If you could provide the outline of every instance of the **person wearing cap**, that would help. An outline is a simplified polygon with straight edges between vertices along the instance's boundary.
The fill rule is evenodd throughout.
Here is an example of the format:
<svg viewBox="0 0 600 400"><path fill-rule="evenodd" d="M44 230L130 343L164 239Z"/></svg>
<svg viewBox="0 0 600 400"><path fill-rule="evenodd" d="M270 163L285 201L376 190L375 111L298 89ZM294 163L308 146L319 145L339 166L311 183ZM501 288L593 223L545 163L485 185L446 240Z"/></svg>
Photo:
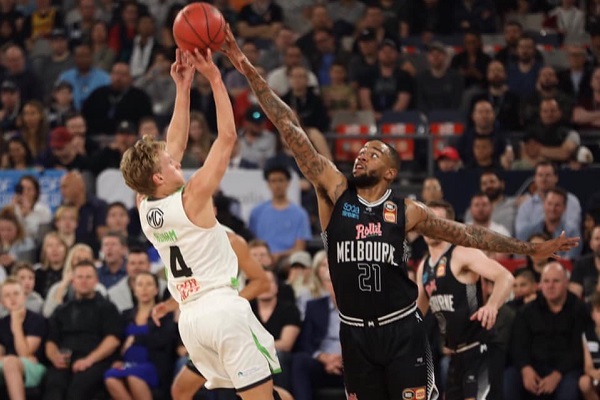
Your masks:
<svg viewBox="0 0 600 400"><path fill-rule="evenodd" d="M6 134L7 133L13 132L18 130L17 125L17 119L21 113L22 105L20 91L15 82L10 79L5 79L0 86L0 101L1 105L0 114L0 127L2 132Z"/></svg>
<svg viewBox="0 0 600 400"><path fill-rule="evenodd" d="M448 55L446 47L440 42L435 41L430 43L427 49L427 60L430 68L419 73L416 78L416 105L419 110L426 113L429 111L439 109L458 109L460 104L464 87L464 81L462 77L456 70L448 68Z"/></svg>
<svg viewBox="0 0 600 400"><path fill-rule="evenodd" d="M364 28L358 35L355 41L355 45L358 51L354 51L352 56L348 64L348 79L357 89L359 79L362 75L366 74L372 69L376 68L377 63L378 43L375 30L371 28Z"/></svg>
<svg viewBox="0 0 600 400"><path fill-rule="evenodd" d="M266 160L276 154L277 140L275 134L266 128L266 117L261 108L255 105L251 105L246 111L244 123L240 130L238 140L240 144L239 154L243 158L258 165L260 168L264 167Z"/></svg>
<svg viewBox="0 0 600 400"><path fill-rule="evenodd" d="M359 99L360 109L374 111L377 120L380 118L383 112L392 111L403 111L408 109L413 101L414 85L414 81L412 77L398 66L399 52L398 45L394 40L386 38L382 42L379 47L377 68L371 74L361 77L359 81Z"/></svg>
<svg viewBox="0 0 600 400"><path fill-rule="evenodd" d="M74 60L69 48L68 35L64 28L54 28L49 35L50 51L48 55L41 57L37 57L32 60L32 69L37 75L44 78L41 82L43 99L49 98L52 92L54 85L61 74L74 66Z"/></svg>
<svg viewBox="0 0 600 400"><path fill-rule="evenodd" d="M51 128L53 128L64 125L64 121L65 115L75 112L75 109L73 101L73 88L70 83L62 81L58 81L54 84L51 95L50 104L48 111L48 121Z"/></svg>
<svg viewBox="0 0 600 400"><path fill-rule="evenodd" d="M454 172L459 170L461 166L461 160L458 151L453 147L445 147L437 153L436 157L436 161L439 171L444 172Z"/></svg>
<svg viewBox="0 0 600 400"><path fill-rule="evenodd" d="M41 163L44 168L55 169L84 171L89 169L89 165L86 158L78 154L73 143L73 135L64 126L60 126L53 129L50 133L49 148L41 158Z"/></svg>
<svg viewBox="0 0 600 400"><path fill-rule="evenodd" d="M138 138L135 125L127 120L123 120L118 125L111 143L107 146L103 147L91 156L90 167L91 170L96 176L106 169L113 168L119 168L122 157L126 150L134 145Z"/></svg>
<svg viewBox="0 0 600 400"><path fill-rule="evenodd" d="M310 283L309 281L311 272L312 260L311 254L304 250L294 251L289 257L287 263L289 267L288 276L286 281L293 289L297 299L301 293L309 287Z"/></svg>

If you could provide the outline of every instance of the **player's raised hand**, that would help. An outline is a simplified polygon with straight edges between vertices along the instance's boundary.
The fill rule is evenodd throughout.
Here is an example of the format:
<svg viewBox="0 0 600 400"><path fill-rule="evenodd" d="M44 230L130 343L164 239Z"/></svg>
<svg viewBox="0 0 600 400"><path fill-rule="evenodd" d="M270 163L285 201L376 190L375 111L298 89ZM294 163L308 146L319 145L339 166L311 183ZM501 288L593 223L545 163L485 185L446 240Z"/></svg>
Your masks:
<svg viewBox="0 0 600 400"><path fill-rule="evenodd" d="M243 66L243 62L247 59L246 57L240 48L228 24L225 31L225 39L223 44L221 48L221 52L225 54L229 59L232 64L240 73L244 74Z"/></svg>
<svg viewBox="0 0 600 400"><path fill-rule="evenodd" d="M213 61L212 57L212 53L210 49L208 49L201 51L197 48L192 52L186 51L186 54L189 60L196 70L206 77L209 81L213 81L215 79L220 79L221 75L219 70Z"/></svg>
<svg viewBox="0 0 600 400"><path fill-rule="evenodd" d="M187 89L190 89L192 84L195 71L193 64L190 61L188 56L179 49L176 49L176 58L175 62L171 65L171 69L170 73L176 85L176 86Z"/></svg>
<svg viewBox="0 0 600 400"><path fill-rule="evenodd" d="M531 255L541 258L554 258L558 259L559 257L557 253L571 250L573 248L578 246L580 241L580 237L575 237L567 238L564 230L559 237L554 239L548 240L544 242L537 244L535 252Z"/></svg>

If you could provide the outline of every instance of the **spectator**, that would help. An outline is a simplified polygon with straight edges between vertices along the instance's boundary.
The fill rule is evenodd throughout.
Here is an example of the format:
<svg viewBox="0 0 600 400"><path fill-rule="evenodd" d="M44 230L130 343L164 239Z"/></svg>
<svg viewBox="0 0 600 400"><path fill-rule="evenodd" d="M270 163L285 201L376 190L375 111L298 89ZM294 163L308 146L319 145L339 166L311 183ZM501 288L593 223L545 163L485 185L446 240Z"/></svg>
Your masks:
<svg viewBox="0 0 600 400"><path fill-rule="evenodd" d="M514 271L513 295L513 299L506 304L518 312L524 305L529 303L537 298L537 293L538 285L532 271L525 268L521 268Z"/></svg>
<svg viewBox="0 0 600 400"><path fill-rule="evenodd" d="M518 39L516 55L517 53L517 59L507 64L507 80L508 86L511 91L524 98L529 96L534 93L537 77L542 66L542 62L536 58L535 45L534 39L530 36L524 34Z"/></svg>
<svg viewBox="0 0 600 400"><path fill-rule="evenodd" d="M476 138L481 136L490 138L493 143L493 156L496 162L500 160L506 150L507 144L505 133L498 129L496 122L496 118L492 104L488 99L481 99L474 104L471 115L472 124L460 138L457 147L461 158L466 165L472 164L474 158L473 149L473 145Z"/></svg>
<svg viewBox="0 0 600 400"><path fill-rule="evenodd" d="M282 366L282 373L274 376L274 384L290 391L291 381L291 374L292 350L300 333L301 322L299 310L294 302L283 302L278 299L278 280L275 272L271 270L267 270L267 275L270 281L270 287L268 291L261 294L251 303L253 311L259 321L272 336L275 340L275 348L280 362Z"/></svg>
<svg viewBox="0 0 600 400"><path fill-rule="evenodd" d="M92 50L90 44L78 44L74 50L74 59L75 67L64 71L58 78L58 80L70 83L73 88L73 99L76 110L80 110L83 104L92 92L99 88L109 84L110 82L110 76L103 70L93 67Z"/></svg>
<svg viewBox="0 0 600 400"><path fill-rule="evenodd" d="M491 220L496 223L503 226L509 232L508 236L512 236L514 231L514 226L517 209L517 202L515 197L510 197L505 195L505 182L496 171L484 171L480 177L480 184L479 188L481 192L487 196L492 206L492 210ZM473 219L470 210L467 210L464 217L465 223L470 223Z"/></svg>
<svg viewBox="0 0 600 400"><path fill-rule="evenodd" d="M290 285L283 280L280 272L275 264L274 258L266 241L258 239L253 239L248 243L250 256L261 264L265 269L269 269L277 272L278 276L278 301L295 303L295 295L293 290Z"/></svg>
<svg viewBox="0 0 600 400"><path fill-rule="evenodd" d="M188 145L184 153L184 157L181 162L182 168L197 168L203 165L205 161L214 140L215 136L210 130L206 119L204 115L197 111L192 111L190 114L189 133L188 138Z"/></svg>
<svg viewBox="0 0 600 400"><path fill-rule="evenodd" d="M429 66L428 70L420 72L416 78L416 103L419 110L426 113L432 110L445 109L457 109L460 104L460 99L462 95L464 87L464 83L463 79L457 71L448 68L448 56L446 48L442 43L436 41L429 44L427 51L427 58Z"/></svg>
<svg viewBox="0 0 600 400"><path fill-rule="evenodd" d="M110 28L108 39L108 45L113 51L115 53L117 62L126 62L130 59L133 47L133 43L137 28L138 19L140 14L139 5L136 1L130 0L124 2L121 6L120 19Z"/></svg>
<svg viewBox="0 0 600 400"><path fill-rule="evenodd" d="M85 42L89 42L92 35L92 31L96 21L104 21L104 16L102 11L98 8L93 0L80 0L75 8L71 9L66 15L64 25L68 32L70 40L76 43Z"/></svg>
<svg viewBox="0 0 600 400"><path fill-rule="evenodd" d="M201 112L205 117L211 132L217 132L218 128L216 115L217 115L215 102L210 82L201 74L196 74L196 85L191 87L190 98L191 110Z"/></svg>
<svg viewBox="0 0 600 400"><path fill-rule="evenodd" d="M4 207L0 212L0 267L0 283L5 277L11 273L13 267L17 261L23 261L32 263L35 259L35 244L33 240L26 236L24 228L11 208Z"/></svg>
<svg viewBox="0 0 600 400"><path fill-rule="evenodd" d="M526 264L524 268L532 272L535 281L538 285L541 280L541 275L544 268L547 263L554 260L551 258L540 258L533 256L526 256ZM531 235L527 241L534 244L541 243L552 238L546 232L540 232Z"/></svg>
<svg viewBox="0 0 600 400"><path fill-rule="evenodd" d="M478 192L471 197L470 206L469 211L472 219L471 224L489 229L500 234L507 236L511 236L507 228L493 220L492 215L493 206L485 192Z"/></svg>
<svg viewBox="0 0 600 400"><path fill-rule="evenodd" d="M50 98L50 104L48 108L48 120L50 128L53 129L59 126L64 126L66 115L76 112L73 97L73 87L69 82L63 81L57 81L53 86Z"/></svg>
<svg viewBox="0 0 600 400"><path fill-rule="evenodd" d="M298 116L302 124L307 127L314 127L322 131L327 131L329 128L329 117L320 96L317 95L309 85L308 78L308 72L302 65L290 68L288 77L290 89L282 98L295 112Z"/></svg>
<svg viewBox="0 0 600 400"><path fill-rule="evenodd" d="M596 67L591 74L590 83L590 89L591 93L586 97L581 98L577 105L574 107L572 115L572 122L578 125L583 129L588 130L598 129L600 126L600 67Z"/></svg>
<svg viewBox="0 0 600 400"><path fill-rule="evenodd" d="M284 16L281 7L272 0L254 0L250 3L242 7L238 15L237 26L237 31L240 38L247 39L258 39L271 40L276 32L281 28Z"/></svg>
<svg viewBox="0 0 600 400"><path fill-rule="evenodd" d="M85 119L81 113L70 113L65 116L64 125L73 137L72 142L77 153L82 156L93 155L99 148L98 143L87 135L87 124Z"/></svg>
<svg viewBox="0 0 600 400"><path fill-rule="evenodd" d="M392 31L386 29L383 10L381 4L375 2L368 3L363 16L356 26L356 32L360 32L366 29L370 29L374 30L378 43L382 43L385 38L390 39L394 42L397 43L399 39L399 31L398 27Z"/></svg>
<svg viewBox="0 0 600 400"><path fill-rule="evenodd" d="M78 210L76 206L66 205L60 205L57 209L54 215L54 219L53 224L59 237L67 244L68 248L72 248L76 243L76 230L78 226Z"/></svg>
<svg viewBox="0 0 600 400"><path fill-rule="evenodd" d="M590 84L591 76L591 72L586 65L587 57L586 50L580 46L569 46L567 49L569 67L566 69L558 73L559 87L561 91L574 98L578 104L583 99L589 97L591 93Z"/></svg>
<svg viewBox="0 0 600 400"><path fill-rule="evenodd" d="M55 83L62 72L73 67L73 58L69 50L67 32L61 28L54 28L49 35L50 43L50 55L43 57L37 57L33 66L33 71L37 76L45 78L41 82L41 96L40 100L44 101L49 98Z"/></svg>
<svg viewBox="0 0 600 400"><path fill-rule="evenodd" d="M110 71L116 57L114 50L108 46L108 27L105 21L96 21L92 27L91 31L90 44L91 44L90 48L92 56L92 63L93 67L106 72Z"/></svg>
<svg viewBox="0 0 600 400"><path fill-rule="evenodd" d="M321 281L328 292L329 296L307 302L305 316L298 341L298 351L293 355L292 368L292 394L296 400L312 400L317 389L321 387L332 387L343 388L341 347L339 339L339 327L340 321L330 276L326 268L319 269Z"/></svg>
<svg viewBox="0 0 600 400"><path fill-rule="evenodd" d="M587 312L583 303L567 290L568 279L566 270L557 262L550 262L543 270L541 284L541 296L524 306L515 318L511 346L513 359L518 372L513 373L513 378L508 385L515 393L505 394L506 398L538 398L536 394L543 392L561 399L576 399L578 395L577 384L583 363L581 347L581 338L587 322Z"/></svg>
<svg viewBox="0 0 600 400"><path fill-rule="evenodd" d="M544 200L543 208L544 210L544 218L542 222L530 225L524 225L522 235L529 236L535 233L542 232L546 233L552 238L560 237L561 233L565 233L570 237L580 237L580 232L579 225L574 225L569 220L564 218L567 200L567 192L558 187L547 190ZM578 257L581 251L581 246L577 246L567 252L560 252L559 255L570 260L573 260Z"/></svg>
<svg viewBox="0 0 600 400"><path fill-rule="evenodd" d="M97 152L92 155L89 165L90 170L97 176L105 170L111 168L118 169L123 155L127 149L133 146L138 139L136 130L132 123L126 120L122 120L117 126L111 142L105 147L100 148Z"/></svg>
<svg viewBox="0 0 600 400"><path fill-rule="evenodd" d="M130 235L131 227L135 222L131 220L130 211L121 201L111 202L107 207L106 222L106 230L113 232L117 232L126 238L128 248L141 248L145 250L148 246L147 241L134 234Z"/></svg>
<svg viewBox="0 0 600 400"><path fill-rule="evenodd" d="M88 124L89 134L101 134L112 135L115 130L115 125L116 121L127 120L136 125L142 117L153 115L151 101L148 95L141 90L132 86L132 79L128 65L119 61L112 67L111 74L111 84L95 89L85 101L82 107L82 112Z"/></svg>
<svg viewBox="0 0 600 400"><path fill-rule="evenodd" d="M333 30L325 28L314 29L312 36L313 46L316 51L312 51L307 57L313 71L317 75L320 86L325 86L330 84L329 70L334 63L347 64L351 55L342 47L337 45Z"/></svg>
<svg viewBox="0 0 600 400"><path fill-rule="evenodd" d="M314 56L315 44L314 36L316 31L322 29L329 30L333 30L333 21L330 16L326 5L322 4L317 4L310 11L308 29L303 28L306 32L296 40L296 44L301 50L304 56L309 60Z"/></svg>
<svg viewBox="0 0 600 400"><path fill-rule="evenodd" d="M535 166L534 183L536 188L536 192L520 204L515 222L515 228L516 238L520 240L527 240L528 236L525 230L527 226L539 226L544 217L543 203L547 192L551 189L556 187L558 183L558 170L556 166L549 162L540 162ZM572 193L568 193L566 204L565 218L561 223L569 222L570 226L579 227L581 223L581 206L578 199Z"/></svg>
<svg viewBox="0 0 600 400"><path fill-rule="evenodd" d="M167 314L160 319L160 324L156 324L151 317L159 292L158 278L149 272L141 272L134 278L132 288L136 301L135 307L124 312L123 318L126 325L124 333L126 338L121 348L121 361L116 361L104 374L105 385L111 397L116 399L135 398L152 398L154 392L158 389L162 389L161 394L167 388L172 376L173 352L173 338L176 332L172 314Z"/></svg>
<svg viewBox="0 0 600 400"><path fill-rule="evenodd" d="M448 146L437 152L436 157L437 168L441 172L453 172L457 171L461 168L462 164L458 151L453 147Z"/></svg>
<svg viewBox="0 0 600 400"><path fill-rule="evenodd" d="M155 41L155 23L154 18L150 15L142 15L138 18L137 25L136 34L133 40L131 54L127 61L128 61L131 73L133 79L143 76L149 68L156 52L161 46Z"/></svg>
<svg viewBox="0 0 600 400"><path fill-rule="evenodd" d="M591 252L577 259L572 273L569 285L569 290L579 298L583 299L589 303L594 293L599 292L598 288L600 268L600 225L596 225L593 229L589 242Z"/></svg>
<svg viewBox="0 0 600 400"><path fill-rule="evenodd" d="M58 308L52 315L49 322L49 333L46 345L46 355L51 364L48 372L44 396L44 400L80 399L93 398L102 388L103 374L109 367L120 344L120 338L123 331L121 318L115 306L95 292L95 288L98 281L96 268L91 261L82 261L73 268L73 286L76 299L67 302Z"/></svg>
<svg viewBox="0 0 600 400"><path fill-rule="evenodd" d="M357 111L357 94L355 89L348 81L348 76L345 64L335 63L331 65L329 70L330 84L322 88L322 96L324 108L326 109L330 118L338 111Z"/></svg>
<svg viewBox="0 0 600 400"><path fill-rule="evenodd" d="M224 75L224 82L231 97L235 97L248 88L248 84L246 79L237 69L233 68ZM247 40L242 44L241 49L246 56L253 64L258 62L260 54L260 51L255 42L251 40Z"/></svg>
<svg viewBox="0 0 600 400"><path fill-rule="evenodd" d="M5 281L0 289L2 304L10 313L0 320L0 344L3 350L3 356L0 362L0 367L3 377L3 384L6 388L10 399L25 399L25 389L39 386L46 371L46 367L39 361L43 359L43 345L47 332L46 320L40 315L26 309L26 297L23 288L17 280L12 278Z"/></svg>
<svg viewBox="0 0 600 400"><path fill-rule="evenodd" d="M303 250L299 250L292 253L288 258L286 263L287 277L286 282L291 286L294 291L295 297L297 299L301 293L308 289L310 286L312 259L311 254Z"/></svg>
<svg viewBox="0 0 600 400"><path fill-rule="evenodd" d="M35 4L36 6L33 12L25 18L23 25L23 35L28 50L32 51L38 42L38 40L48 38L54 28L63 27L63 16L59 8L55 7L50 0L36 0Z"/></svg>
<svg viewBox="0 0 600 400"><path fill-rule="evenodd" d="M464 51L453 56L451 63L451 67L459 72L463 76L465 88L476 87L482 87L485 83L486 72L489 64L492 58L485 53L484 54L481 36L477 31L467 31L464 35Z"/></svg>
<svg viewBox="0 0 600 400"><path fill-rule="evenodd" d="M408 2L412 9L410 16L404 23L409 25L409 35L420 35L426 40L435 34L444 35L451 35L454 31L453 20L450 16L452 15L452 9L453 3L441 0L417 0Z"/></svg>
<svg viewBox="0 0 600 400"><path fill-rule="evenodd" d="M277 32L277 33L273 40L273 45L261 51L258 62L255 66L262 66L265 71L269 72L283 65L286 51L290 47L295 46L295 41L296 35L293 30L283 25Z"/></svg>
<svg viewBox="0 0 600 400"><path fill-rule="evenodd" d="M519 159L511 163L511 170L528 170L535 169L535 167L538 163L543 161L543 157L541 155L541 149L542 147L539 141L532 132L526 132L525 135L520 143Z"/></svg>
<svg viewBox="0 0 600 400"><path fill-rule="evenodd" d="M267 76L267 82L272 89L279 95L282 96L288 92L290 88L288 79L289 73L293 67L301 66L303 62L302 53L299 47L294 45L287 48L284 54L283 65L269 72ZM318 80L315 74L311 70L308 73L308 86L315 88L317 93L319 92L318 88L319 88Z"/></svg>
<svg viewBox="0 0 600 400"><path fill-rule="evenodd" d="M359 84L360 88L359 92L360 108L363 110L370 110L374 112L377 120L381 117L382 113L386 111L403 111L409 108L413 99L413 79L409 74L398 67L398 59L399 55L397 43L390 39L384 39L379 48L378 57L378 67L376 71L368 76L361 77Z"/></svg>
<svg viewBox="0 0 600 400"><path fill-rule="evenodd" d="M122 278L114 285L108 289L107 294L109 299L117 308L121 313L138 306L138 300L136 295L135 297L136 280L139 275L145 273L151 273L150 259L144 249L137 247L132 247L128 253L126 261L126 275ZM162 279L157 281L157 292L154 296L159 300L163 299L166 288L166 282Z"/></svg>
<svg viewBox="0 0 600 400"><path fill-rule="evenodd" d="M103 260L101 265L98 270L98 281L108 290L110 290L112 286L116 285L119 281L127 276L126 268L127 244L125 237L120 233L110 231L103 236L101 244L101 252L103 256Z"/></svg>
<svg viewBox="0 0 600 400"><path fill-rule="evenodd" d="M17 121L21 111L22 103L20 90L16 83L10 79L5 79L0 86L0 100L1 106L0 115L1 117L0 126L5 134L9 134L13 132L17 131Z"/></svg>
<svg viewBox="0 0 600 400"><path fill-rule="evenodd" d="M540 155L545 158L551 161L568 161L575 153L581 142L580 136L578 132L572 129L562 121L562 113L557 100L551 98L542 100L539 110L540 119L540 123L530 126L531 132L539 143L541 144Z"/></svg>
<svg viewBox="0 0 600 400"><path fill-rule="evenodd" d="M559 87L559 82L558 77L554 68L550 66L544 66L540 71L537 79L535 92L530 96L524 99L521 113L521 117L525 125L534 123L540 121L540 106L542 102L547 99L554 98L557 102L561 111L561 117L563 122L567 122L572 110L574 104L572 96L564 93Z"/></svg>
<svg viewBox="0 0 600 400"><path fill-rule="evenodd" d="M355 41L358 50L354 52L348 64L348 73L349 79L352 85L357 88L360 77L368 75L370 70L376 70L378 57L378 43L375 30L371 28L367 28L359 33Z"/></svg>
<svg viewBox="0 0 600 400"><path fill-rule="evenodd" d="M74 138L67 128L60 126L52 130L50 134L49 149L41 158L41 163L43 167L51 169L76 170L83 171L92 167L88 164L88 160L78 153L73 140Z"/></svg>
<svg viewBox="0 0 600 400"><path fill-rule="evenodd" d="M340 31L345 32L346 30L353 31L355 26L358 24L365 11L366 6L363 2L356 0L335 0L327 3L327 11L335 26L341 26Z"/></svg>
<svg viewBox="0 0 600 400"><path fill-rule="evenodd" d="M240 149L240 153L243 158L258 165L263 168L267 159L275 155L277 139L274 133L266 129L265 121L266 117L261 108L257 106L250 106L247 110L244 124L239 134Z"/></svg>
<svg viewBox="0 0 600 400"><path fill-rule="evenodd" d="M329 268L325 250L320 250L314 255L310 269L308 283L306 286L301 289L296 298L296 303L300 312L301 319L304 319L307 302L313 300L323 298L321 297L329 296L329 292L325 289L325 286L321 279L323 272L321 269L327 270Z"/></svg>
<svg viewBox="0 0 600 400"><path fill-rule="evenodd" d="M138 125L138 132L137 134L138 138L143 138L146 134L152 137L156 140L160 140L161 134L156 120L152 117L143 117Z"/></svg>
<svg viewBox="0 0 600 400"><path fill-rule="evenodd" d="M40 101L36 100L26 102L19 117L19 135L26 141L34 159L35 160L46 150L48 138L48 125L44 107Z"/></svg>
<svg viewBox="0 0 600 400"><path fill-rule="evenodd" d="M578 9L575 0L562 0L560 5L549 12L549 17L555 17L558 31L561 35L563 40L568 43L578 42L582 42L586 39L585 26L585 16L584 12Z"/></svg>
<svg viewBox="0 0 600 400"><path fill-rule="evenodd" d="M272 198L256 206L251 213L249 223L249 228L257 237L266 241L273 253L273 257L276 262L296 251L306 249L306 241L312 239L308 215L304 209L290 201L287 196L287 192L291 178L291 174L287 168L275 165L264 171L264 177L272 194Z"/></svg>
<svg viewBox="0 0 600 400"><path fill-rule="evenodd" d="M600 340L597 333L600 329L600 293L594 293L591 300L591 318L594 322L585 329L583 336L583 347L584 373L579 379L579 388L583 396L584 400L595 400L599 399L597 380L600 372L599 354L600 348Z"/></svg>
<svg viewBox="0 0 600 400"><path fill-rule="evenodd" d="M36 266L35 279L36 283L35 290L45 299L49 290L53 285L61 280L68 250L66 243L54 232L50 232L45 235L42 245L40 259L40 263Z"/></svg>
<svg viewBox="0 0 600 400"><path fill-rule="evenodd" d="M496 33L496 15L494 3L490 0L463 0L455 3L454 7L453 22L455 29L462 31L475 30L482 33Z"/></svg>
<svg viewBox="0 0 600 400"><path fill-rule="evenodd" d="M477 135L474 139L472 149L473 155L473 159L471 163L466 165L467 169L477 170L481 171L491 169L501 169L501 166L497 158L494 157L494 145L493 140L491 137L484 135Z"/></svg>
<svg viewBox="0 0 600 400"><path fill-rule="evenodd" d="M512 20L507 20L504 26L503 35L506 45L496 53L495 59L501 62L506 68L509 64L518 62L518 51L517 51L519 40L523 34L523 26L518 21ZM534 56L537 61L541 62L543 61L543 57L540 51L536 49L534 51Z"/></svg>
<svg viewBox="0 0 600 400"><path fill-rule="evenodd" d="M20 283L23 288L26 299L25 304L26 309L35 313L41 314L43 309L44 301L41 295L34 290L35 284L35 272L32 266L28 263L18 262L13 269L12 276L14 278Z"/></svg>
<svg viewBox="0 0 600 400"><path fill-rule="evenodd" d="M40 184L37 178L32 175L24 175L20 177L15 189L15 194L13 198L13 209L15 214L24 228L26 235L34 240L38 239L40 230L50 224L52 217L51 211L48 205L41 200L41 193Z"/></svg>
<svg viewBox="0 0 600 400"><path fill-rule="evenodd" d="M99 247L99 240L104 229L106 214L106 202L91 195L87 194L86 188L82 174L77 171L70 171L61 178L60 190L63 200L63 204L73 206L77 208L78 212L76 235L76 242L87 244L97 251Z"/></svg>
<svg viewBox="0 0 600 400"><path fill-rule="evenodd" d="M2 155L1 166L3 169L22 170L34 170L34 161L30 150L26 142L20 136L13 136L6 142L6 152Z"/></svg>
<svg viewBox="0 0 600 400"><path fill-rule="evenodd" d="M3 63L4 69L3 80L10 79L19 89L21 99L24 103L33 100L42 100L42 87L38 77L31 71L27 68L25 51L19 46L14 44L10 44L3 49ZM47 0L38 0L46 2Z"/></svg>

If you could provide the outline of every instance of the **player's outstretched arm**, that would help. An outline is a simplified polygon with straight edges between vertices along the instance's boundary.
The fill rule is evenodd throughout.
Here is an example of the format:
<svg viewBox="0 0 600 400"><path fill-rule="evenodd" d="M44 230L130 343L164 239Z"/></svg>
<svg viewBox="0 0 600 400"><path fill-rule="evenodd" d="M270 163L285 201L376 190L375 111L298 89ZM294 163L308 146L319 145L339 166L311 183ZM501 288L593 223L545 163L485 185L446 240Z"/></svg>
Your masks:
<svg viewBox="0 0 600 400"><path fill-rule="evenodd" d="M194 192L205 193L210 196L217 190L230 162L231 155L237 139L237 134L234 121L234 116L230 99L219 70L213 62L211 50L207 49L203 54L197 48L194 53L186 53L191 62L197 70L206 77L210 84L216 105L217 127L217 137L211 148L203 166L191 178L188 185Z"/></svg>
<svg viewBox="0 0 600 400"><path fill-rule="evenodd" d="M250 254L247 242L239 235L232 233L227 233L232 247L238 259L238 265L245 274L248 279L248 283L240 293L240 296L248 300L252 300L259 296L260 294L270 289L270 282L268 277L260 263L253 258Z"/></svg>
<svg viewBox="0 0 600 400"><path fill-rule="evenodd" d="M346 180L332 162L318 153L302 128L294 111L272 90L239 48L231 31L228 26L226 33L226 38L222 51L231 61L234 66L246 77L262 108L270 120L276 127L282 138L290 148L299 167L304 175L316 188L326 192L329 199L333 202L339 197L346 185Z"/></svg>
<svg viewBox="0 0 600 400"><path fill-rule="evenodd" d="M171 76L175 82L176 90L176 95L173 114L167 132L166 140L167 144L167 151L175 161L181 162L188 141L189 125L190 91L194 76L195 70L187 55L183 53L180 49L176 49L176 59L171 68Z"/></svg>
<svg viewBox="0 0 600 400"><path fill-rule="evenodd" d="M567 251L579 244L579 237L567 238L564 232L560 237L541 243L529 243L501 235L482 227L464 224L437 217L431 210L421 203L407 199L405 202L406 206L406 231L413 230L423 235L467 247L471 247L493 252L532 255L539 257L558 257L557 252L562 251Z"/></svg>

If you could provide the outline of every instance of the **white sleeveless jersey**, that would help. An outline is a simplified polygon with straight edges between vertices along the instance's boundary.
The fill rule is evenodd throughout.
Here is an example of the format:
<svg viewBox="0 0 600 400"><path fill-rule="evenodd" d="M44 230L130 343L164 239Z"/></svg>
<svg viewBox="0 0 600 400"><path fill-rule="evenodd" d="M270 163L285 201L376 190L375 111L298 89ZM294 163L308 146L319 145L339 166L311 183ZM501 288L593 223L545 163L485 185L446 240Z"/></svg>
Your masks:
<svg viewBox="0 0 600 400"><path fill-rule="evenodd" d="M184 211L182 200L183 188L169 196L156 200L145 199L140 203L139 212L142 228L145 235L158 251L165 266L169 290L174 299L181 303L185 303L192 300L205 291L218 287L237 285L238 262L224 227L217 222L213 228L201 228L190 221Z"/></svg>

